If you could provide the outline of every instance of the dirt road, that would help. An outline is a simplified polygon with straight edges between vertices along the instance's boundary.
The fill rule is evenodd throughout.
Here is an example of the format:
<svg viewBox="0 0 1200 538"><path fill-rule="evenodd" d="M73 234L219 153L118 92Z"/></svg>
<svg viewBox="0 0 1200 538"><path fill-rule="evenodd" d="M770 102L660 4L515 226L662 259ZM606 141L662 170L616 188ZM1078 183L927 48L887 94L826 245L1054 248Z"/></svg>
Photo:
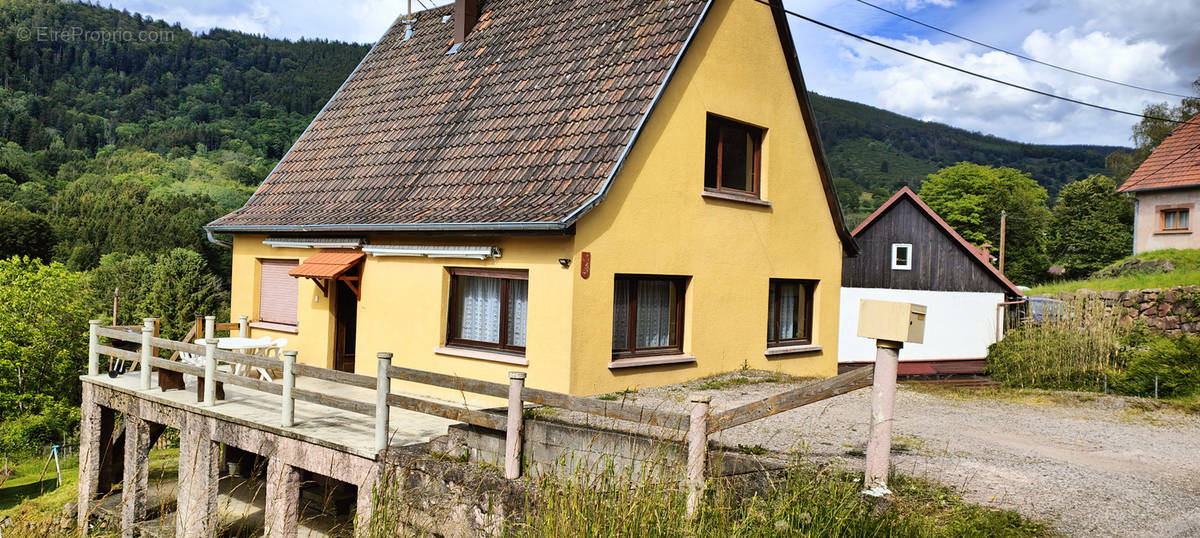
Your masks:
<svg viewBox="0 0 1200 538"><path fill-rule="evenodd" d="M1200 416L1167 409L1154 409L1153 402L1115 397L1064 393L985 397L902 387L897 396L895 431L895 468L905 474L926 476L961 489L969 500L991 506L1015 509L1026 516L1046 521L1070 536L1200 536ZM722 432L717 440L728 445L759 445L775 451L802 451L821 459L843 458L858 466L868 433L869 391L862 390ZM716 408L739 405L788 388L784 383L742 383L709 390ZM679 402L698 385L647 389L637 393L638 403Z"/></svg>

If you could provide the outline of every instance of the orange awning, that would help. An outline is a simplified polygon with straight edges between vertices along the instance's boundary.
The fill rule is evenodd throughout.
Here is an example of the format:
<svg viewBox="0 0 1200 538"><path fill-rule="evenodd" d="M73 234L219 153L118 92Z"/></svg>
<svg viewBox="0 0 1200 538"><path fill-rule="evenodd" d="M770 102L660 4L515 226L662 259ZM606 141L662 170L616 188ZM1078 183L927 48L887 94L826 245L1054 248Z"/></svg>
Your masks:
<svg viewBox="0 0 1200 538"><path fill-rule="evenodd" d="M358 251L332 250L324 250L310 257L288 272L289 276L319 279L337 279L353 268L365 258L365 253Z"/></svg>

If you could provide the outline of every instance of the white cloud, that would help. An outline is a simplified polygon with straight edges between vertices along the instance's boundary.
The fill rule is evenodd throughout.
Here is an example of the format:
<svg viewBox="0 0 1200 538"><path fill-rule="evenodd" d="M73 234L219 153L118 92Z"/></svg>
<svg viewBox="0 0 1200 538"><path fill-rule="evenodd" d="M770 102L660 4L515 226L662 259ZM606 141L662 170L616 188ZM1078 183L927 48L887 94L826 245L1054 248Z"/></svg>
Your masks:
<svg viewBox="0 0 1200 538"><path fill-rule="evenodd" d="M1098 110L1030 93L959 73L868 44L794 22L802 63L813 91L868 104L909 116L948 124L1016 140L1039 143L1128 145L1130 129L1136 118ZM1200 2L1188 9L1172 7L1154 15L1132 15L1141 0L1130 0L1131 9L1084 10L1096 4L1115 5L1119 2L1094 0L1036 1L1020 3L993 3L975 6L959 20L949 16L953 9L936 12L948 21L941 26L1044 61L1094 75L1141 86L1187 93L1187 83L1196 77L1179 59L1180 47L1168 38L1195 39L1200 33L1190 30L1200 17ZM831 10L807 13L821 20L839 19L834 24L852 31L873 23L873 34L897 35L897 30L925 32L917 37L894 39L871 36L877 40L954 66L1046 92L1117 109L1140 112L1145 105L1175 98L1118 86L1042 66L888 18L855 17ZM981 19L1006 21L1002 29L983 30ZM1197 12L1174 23L1164 19ZM1126 16L1126 25L1115 23ZM1191 53L1200 55L1200 46Z"/></svg>

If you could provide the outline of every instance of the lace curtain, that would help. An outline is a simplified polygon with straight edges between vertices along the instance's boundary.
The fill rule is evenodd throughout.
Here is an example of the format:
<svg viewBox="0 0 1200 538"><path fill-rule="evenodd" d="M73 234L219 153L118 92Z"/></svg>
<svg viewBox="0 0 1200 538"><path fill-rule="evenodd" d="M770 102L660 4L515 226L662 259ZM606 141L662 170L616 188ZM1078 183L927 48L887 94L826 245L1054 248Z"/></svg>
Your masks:
<svg viewBox="0 0 1200 538"><path fill-rule="evenodd" d="M508 280L508 320L507 345L524 347L526 340L526 322L528 291L528 280Z"/></svg>
<svg viewBox="0 0 1200 538"><path fill-rule="evenodd" d="M463 339L499 344L499 335L501 302L501 280L496 278L461 276L458 281L459 293L459 312L461 312L461 322L458 337Z"/></svg>
<svg viewBox="0 0 1200 538"><path fill-rule="evenodd" d="M670 281L652 280L638 280L637 285L637 316L636 347L641 348L671 346L672 328L672 313L674 306L673 287Z"/></svg>

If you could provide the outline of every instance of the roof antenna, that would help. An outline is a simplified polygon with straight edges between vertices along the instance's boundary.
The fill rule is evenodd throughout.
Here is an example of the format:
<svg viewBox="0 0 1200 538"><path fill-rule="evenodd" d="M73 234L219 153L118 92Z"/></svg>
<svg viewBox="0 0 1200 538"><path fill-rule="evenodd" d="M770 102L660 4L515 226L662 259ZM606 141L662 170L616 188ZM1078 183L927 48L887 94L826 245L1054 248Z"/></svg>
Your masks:
<svg viewBox="0 0 1200 538"><path fill-rule="evenodd" d="M408 41L413 36L413 23L416 22L412 15L412 0L408 0L407 5L407 16L403 21L405 24L405 33L402 41Z"/></svg>

